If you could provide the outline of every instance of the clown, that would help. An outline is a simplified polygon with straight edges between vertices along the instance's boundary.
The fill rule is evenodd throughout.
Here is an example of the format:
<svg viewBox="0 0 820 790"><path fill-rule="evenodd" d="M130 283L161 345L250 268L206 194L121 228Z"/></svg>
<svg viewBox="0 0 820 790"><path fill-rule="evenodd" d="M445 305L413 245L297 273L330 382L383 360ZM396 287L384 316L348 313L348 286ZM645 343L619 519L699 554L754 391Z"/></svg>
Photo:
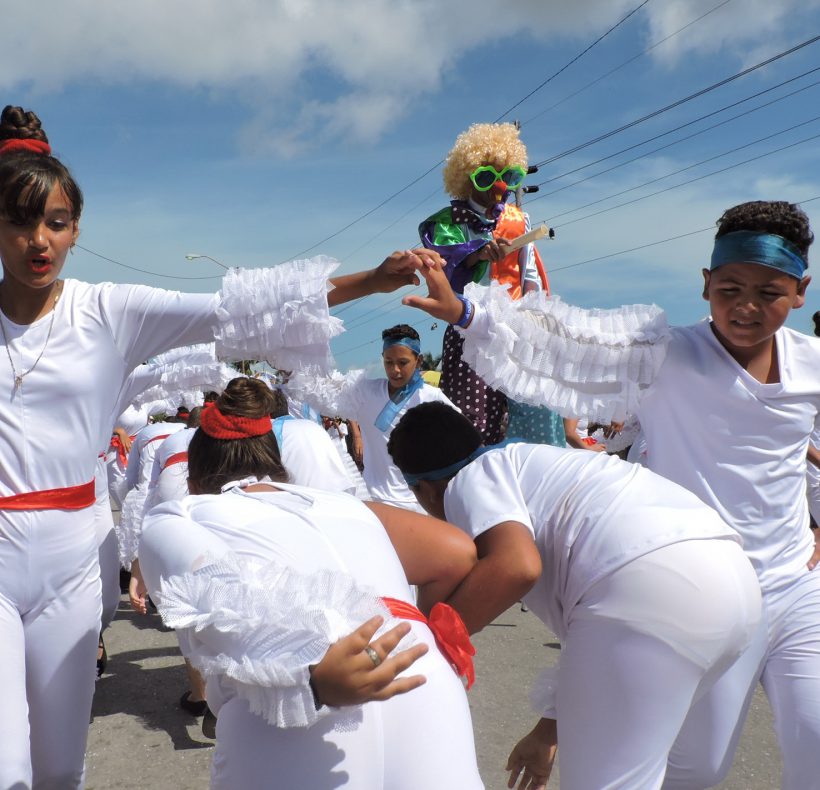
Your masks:
<svg viewBox="0 0 820 790"><path fill-rule="evenodd" d="M443 173L444 187L453 198L450 205L423 221L418 228L422 245L439 253L446 262L446 274L454 291L460 295L468 282L476 282L487 286L492 280L505 285L511 298L518 299L529 292L542 290L549 293L549 283L538 252L532 243L513 251L505 250L504 243L530 231L530 219L520 208L508 202L514 191L520 187L527 173L527 150L514 123L475 124L459 135L447 158ZM462 339L451 324L444 334L441 388L478 429L487 444L498 443L503 437L508 404L505 395L488 387L462 360ZM507 434L533 441L565 446L565 437L560 417L546 410L509 402L510 427Z"/></svg>

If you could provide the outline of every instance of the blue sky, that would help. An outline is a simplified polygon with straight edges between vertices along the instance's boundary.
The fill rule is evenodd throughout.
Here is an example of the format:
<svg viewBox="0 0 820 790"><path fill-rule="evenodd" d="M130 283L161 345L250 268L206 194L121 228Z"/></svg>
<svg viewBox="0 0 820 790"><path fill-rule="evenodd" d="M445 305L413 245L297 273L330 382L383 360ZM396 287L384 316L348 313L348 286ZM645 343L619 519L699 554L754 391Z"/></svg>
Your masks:
<svg viewBox="0 0 820 790"><path fill-rule="evenodd" d="M711 247L709 229L725 208L747 199L817 200L803 205L817 229L820 219L820 69L820 41L689 102L568 155L564 153L820 34L820 0L651 0L543 88L534 90L639 4L640 0L520 0L502 5L503 16L486 0L366 0L245 0L228 4L208 0L148 1L125 5L83 0L68 4L46 1L6 11L0 38L0 76L5 104L21 104L39 114L55 151L73 170L86 195L79 248L66 273L90 281L140 282L183 290L217 289L220 268L207 260L185 261L185 253L203 253L232 266L270 266L307 250L336 257L343 273L374 265L393 249L413 246L419 221L446 203L439 163L459 132L475 121L494 121L533 90L533 94L503 118L520 120L531 163L552 159L529 183L551 180L526 199L533 222L548 220L558 237L540 245L555 294L587 307L651 301L666 308L673 323L692 323L707 314L700 293L700 273ZM418 326L425 349L438 353L443 326L398 304L405 291L393 296L377 296L341 309L349 331L333 343L340 369L378 362L380 329L405 320ZM792 314L788 325L809 332L811 312L820 308L820 273L804 308ZM370 215L362 216L403 187L409 187ZM97 256L151 272L142 274ZM690 233L675 241L633 249Z"/></svg>

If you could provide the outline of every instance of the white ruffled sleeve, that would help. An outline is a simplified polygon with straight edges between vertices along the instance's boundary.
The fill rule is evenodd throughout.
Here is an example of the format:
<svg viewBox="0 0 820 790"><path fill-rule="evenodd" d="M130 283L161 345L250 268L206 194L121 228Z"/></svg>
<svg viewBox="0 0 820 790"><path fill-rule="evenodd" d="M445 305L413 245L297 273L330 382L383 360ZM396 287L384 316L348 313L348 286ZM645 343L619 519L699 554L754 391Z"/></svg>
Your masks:
<svg viewBox="0 0 820 790"><path fill-rule="evenodd" d="M306 403L321 414L341 417L355 420L359 418L364 382L368 381L365 370L354 370L344 373L335 370L327 374L315 367L299 370L289 379L285 387L286 394L297 401Z"/></svg>
<svg viewBox="0 0 820 790"><path fill-rule="evenodd" d="M239 375L236 370L217 360L215 343L177 348L153 358L147 365L149 375L141 378L150 380L152 385L134 394L130 403L137 408L147 404L162 401L173 404L175 408L183 403L190 407L201 405L204 390L222 391L229 381Z"/></svg>
<svg viewBox="0 0 820 790"><path fill-rule="evenodd" d="M330 315L327 302L328 278L339 263L323 255L311 259L299 260L264 269L231 269L225 275L217 309L218 326L215 333L217 356L231 362L245 359L266 360L271 366L283 370L292 370L312 364L328 371L335 366L329 348L329 340L342 332L342 321Z"/></svg>
<svg viewBox="0 0 820 790"><path fill-rule="evenodd" d="M130 569L132 563L138 556L138 549L149 490L147 486L137 486L129 490L123 501L119 521L115 527L117 537L120 565L125 569Z"/></svg>
<svg viewBox="0 0 820 790"><path fill-rule="evenodd" d="M475 304L476 312L470 327L461 331L465 339L463 358L486 383L519 401L549 408L566 417L583 418L602 423L624 420L628 414L635 413L642 391L652 383L665 357L670 335L664 312L654 305L632 305L610 310L578 308L541 292L530 293L516 302L510 299L503 286L494 283L488 287L470 284L463 293Z"/></svg>
<svg viewBox="0 0 820 790"><path fill-rule="evenodd" d="M361 587L347 574L323 570L309 574L298 573L278 559L262 565L231 553L193 572L162 579L156 602L166 626L186 630L186 657L207 677L218 676L221 687L231 687L237 696L247 701L251 711L276 727L308 727L332 710L324 706L317 711L309 681L309 665L318 663L332 644L378 613L386 619L380 633L397 623L375 592ZM351 706L345 713L356 715L358 706Z"/></svg>

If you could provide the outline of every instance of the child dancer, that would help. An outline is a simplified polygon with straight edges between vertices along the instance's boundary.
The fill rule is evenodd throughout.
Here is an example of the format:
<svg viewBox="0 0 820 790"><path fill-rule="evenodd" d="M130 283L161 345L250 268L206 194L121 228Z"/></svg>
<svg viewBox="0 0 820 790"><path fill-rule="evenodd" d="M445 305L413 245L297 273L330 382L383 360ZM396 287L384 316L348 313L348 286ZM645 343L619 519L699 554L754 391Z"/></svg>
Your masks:
<svg viewBox="0 0 820 790"><path fill-rule="evenodd" d="M189 450L189 482L196 496L157 507L148 515L139 551L149 589L167 624L177 628L185 654L206 675L208 703L218 715L216 752L212 769L212 787L331 790L343 784L361 790L412 790L441 787L480 789L464 688L438 648L424 616L413 606L408 580L418 584L423 609L450 593L475 562L472 547L453 526L381 505L374 511L351 496L287 484L267 418L272 406L270 391L256 379L236 379L204 417ZM378 596L386 596L390 610L409 621L370 642L376 623L332 644L366 618L388 613ZM390 656L399 636L410 631L417 642L406 654ZM427 681L399 674L413 660ZM453 612L440 604L429 615L435 624L437 612Z"/></svg>
<svg viewBox="0 0 820 790"><path fill-rule="evenodd" d="M346 374L334 374L329 377L300 373L291 378L288 389L323 413L336 414L359 422L364 449L364 478L372 500L412 510L420 510L417 502L387 453L387 442L393 426L406 410L422 402L438 401L450 404L449 399L437 388L426 384L421 377L419 367L421 355L420 337L413 327L403 324L382 331L383 348L382 359L387 379L367 379L363 370L352 371Z"/></svg>
<svg viewBox="0 0 820 790"><path fill-rule="evenodd" d="M705 692L748 645L760 618L760 595L753 571L743 554L736 534L709 508L685 490L642 468L605 455L516 442L496 449L482 447L481 436L465 417L441 404L430 403L409 410L391 434L389 452L429 514L452 521L475 540L480 561L449 599L471 632L478 631L520 599L562 640L560 668L543 680L538 696L544 719L512 752L510 787L524 769L521 787L544 786L558 745L561 753L561 787L565 790L618 787L639 790L660 787L670 749L695 697Z"/></svg>
<svg viewBox="0 0 820 790"><path fill-rule="evenodd" d="M728 772L756 683L760 679L774 710L774 723L784 760L782 786L787 790L817 786L820 767L820 576L815 570L819 554L810 530L805 492L806 459L810 436L820 423L820 341L783 326L790 311L805 304L808 249L814 239L805 213L787 202L754 201L727 210L719 221L710 267L704 270L704 297L710 304L711 320L669 331L660 310L638 306L612 311L587 311L536 297L514 303L497 290L474 288L466 293L469 304L457 300L441 271L428 271L431 299L411 297L404 301L427 308L438 318L457 321L466 311L474 314L465 333L465 357L486 380L511 394L605 423L634 413L642 427L649 468L691 490L739 532L759 579L764 596L764 621L752 647L724 678L694 707L671 756L665 788L702 788L717 784Z"/></svg>
<svg viewBox="0 0 820 790"><path fill-rule="evenodd" d="M398 252L374 270L336 278L328 296L326 279L334 265L327 259L262 270L228 272L221 294L183 294L133 285L92 284L58 278L78 234L83 194L67 169L52 155L36 115L8 106L0 117L0 257L4 271L0 289L0 393L5 404L0 431L0 629L0 672L4 685L4 714L0 722L0 787L75 788L81 784L100 624L100 577L93 523L94 477L98 451L108 441L119 394L128 373L147 358L177 345L217 340L223 357L275 358L279 365L293 367L302 359L328 364L327 339L340 328L328 315L328 305L413 281L419 257Z"/></svg>

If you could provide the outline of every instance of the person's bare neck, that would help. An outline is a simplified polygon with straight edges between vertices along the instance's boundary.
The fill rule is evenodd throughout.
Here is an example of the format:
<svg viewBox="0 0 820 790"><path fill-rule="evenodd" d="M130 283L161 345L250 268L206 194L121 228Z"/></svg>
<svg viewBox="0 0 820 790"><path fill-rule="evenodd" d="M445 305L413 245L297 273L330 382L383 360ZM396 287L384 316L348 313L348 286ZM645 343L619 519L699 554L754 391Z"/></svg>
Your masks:
<svg viewBox="0 0 820 790"><path fill-rule="evenodd" d="M0 283L0 309L9 320L17 324L24 325L31 324L50 312L54 307L61 294L63 285L62 281L56 280L48 286L41 288L28 288L17 284L9 278L4 278Z"/></svg>
<svg viewBox="0 0 820 790"><path fill-rule="evenodd" d="M779 364L776 341L774 336L769 337L766 341L755 346L744 348L734 347L727 343L712 325L713 331L721 344L734 359L742 367L756 380L764 384L780 382Z"/></svg>

